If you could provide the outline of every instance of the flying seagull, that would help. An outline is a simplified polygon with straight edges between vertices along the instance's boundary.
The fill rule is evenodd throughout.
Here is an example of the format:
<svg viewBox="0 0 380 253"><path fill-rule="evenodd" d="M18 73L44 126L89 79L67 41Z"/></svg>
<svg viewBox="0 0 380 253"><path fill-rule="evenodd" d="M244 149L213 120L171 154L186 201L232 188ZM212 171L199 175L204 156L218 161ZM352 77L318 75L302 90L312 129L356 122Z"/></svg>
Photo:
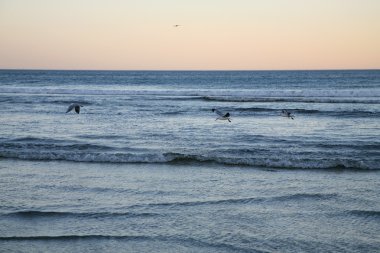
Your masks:
<svg viewBox="0 0 380 253"><path fill-rule="evenodd" d="M290 119L294 120L294 115L291 114L291 112L289 112L286 110L282 110L282 115L283 117L292 118Z"/></svg>
<svg viewBox="0 0 380 253"><path fill-rule="evenodd" d="M216 120L229 120L227 121L231 122L230 118L230 114L229 112L225 113L225 114L220 111L217 109L212 109L212 112L214 112L221 117L216 118Z"/></svg>
<svg viewBox="0 0 380 253"><path fill-rule="evenodd" d="M172 26L176 28L183 25L176 24Z"/></svg>
<svg viewBox="0 0 380 253"><path fill-rule="evenodd" d="M78 115L80 112L80 107L84 107L82 105L75 103L74 103L70 105L67 110L66 113L70 112L74 107L75 109L75 111Z"/></svg>

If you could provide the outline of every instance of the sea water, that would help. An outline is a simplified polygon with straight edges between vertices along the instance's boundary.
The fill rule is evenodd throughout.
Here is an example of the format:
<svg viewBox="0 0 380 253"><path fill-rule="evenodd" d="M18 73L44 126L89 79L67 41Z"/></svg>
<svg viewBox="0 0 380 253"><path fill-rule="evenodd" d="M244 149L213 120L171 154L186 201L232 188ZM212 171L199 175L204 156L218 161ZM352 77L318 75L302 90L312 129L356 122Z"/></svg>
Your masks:
<svg viewBox="0 0 380 253"><path fill-rule="evenodd" d="M54 251L59 252L125 251L150 252L375 252L380 249L380 70L346 71L52 71L0 70L0 250L28 252ZM231 122L218 120L213 108L231 114ZM82 104L80 114L65 111L72 102ZM281 117L283 108L292 113L295 119Z"/></svg>

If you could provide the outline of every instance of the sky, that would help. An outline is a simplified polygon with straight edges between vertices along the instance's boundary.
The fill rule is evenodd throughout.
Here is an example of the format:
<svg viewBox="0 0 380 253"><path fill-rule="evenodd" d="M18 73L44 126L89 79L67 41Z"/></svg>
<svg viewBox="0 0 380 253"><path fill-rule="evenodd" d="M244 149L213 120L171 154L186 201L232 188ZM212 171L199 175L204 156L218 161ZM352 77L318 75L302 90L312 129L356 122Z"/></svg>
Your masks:
<svg viewBox="0 0 380 253"><path fill-rule="evenodd" d="M0 69L51 69L138 70L275 70L298 69L380 69L380 0L374 0L125 0L0 0ZM182 25L174 28L175 24Z"/></svg>

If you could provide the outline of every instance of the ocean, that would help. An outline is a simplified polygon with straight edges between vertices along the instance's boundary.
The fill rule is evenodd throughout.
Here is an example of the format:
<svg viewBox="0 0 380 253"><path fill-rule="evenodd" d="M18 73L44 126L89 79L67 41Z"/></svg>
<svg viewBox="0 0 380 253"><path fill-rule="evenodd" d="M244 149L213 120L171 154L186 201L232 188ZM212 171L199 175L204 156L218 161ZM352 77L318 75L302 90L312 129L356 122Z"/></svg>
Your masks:
<svg viewBox="0 0 380 253"><path fill-rule="evenodd" d="M380 252L380 70L312 71L76 71L0 70L0 252ZM230 114L231 122L218 119L212 108ZM80 114L65 111L72 102L82 104ZM280 115L284 109L292 113L294 120Z"/></svg>

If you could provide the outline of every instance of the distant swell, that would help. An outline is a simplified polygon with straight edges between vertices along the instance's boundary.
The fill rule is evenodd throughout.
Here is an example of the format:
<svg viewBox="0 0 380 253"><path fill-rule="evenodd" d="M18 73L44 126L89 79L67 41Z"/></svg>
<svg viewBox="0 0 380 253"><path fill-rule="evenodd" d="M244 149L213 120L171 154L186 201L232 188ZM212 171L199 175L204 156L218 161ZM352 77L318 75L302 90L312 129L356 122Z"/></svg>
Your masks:
<svg viewBox="0 0 380 253"><path fill-rule="evenodd" d="M58 236L16 236L4 237L0 237L0 240L14 241L27 240L70 240L89 239L121 239L136 240L140 240L153 239L150 237L144 236L122 235L119 236L115 235L62 235Z"/></svg>
<svg viewBox="0 0 380 253"><path fill-rule="evenodd" d="M138 204L127 207L130 209L148 208L179 207L200 206L221 205L241 205L265 202L283 202L292 201L313 200L313 201L334 199L339 196L337 194L325 193L297 193L293 194L287 194L278 196L258 197L237 198L215 199L196 201L172 202L163 202ZM125 218L142 217L153 217L163 215L163 214L147 212L143 213L125 212L67 212L45 211L34 211L30 210L28 211L20 211L2 214L0 214L3 216L29 219L40 218L79 218L77 217L86 218L110 218L121 217ZM379 215L378 211L375 215Z"/></svg>
<svg viewBox="0 0 380 253"><path fill-rule="evenodd" d="M372 210L374 211L366 210L354 210L347 212L352 215L364 217L369 217L380 218L380 211L376 211Z"/></svg>
<svg viewBox="0 0 380 253"><path fill-rule="evenodd" d="M226 243L221 243L205 240L199 240L195 238L184 236L161 236L155 235L151 236L135 235L103 235L97 234L93 235L67 235L45 236L44 235L38 236L20 236L0 237L0 241L34 241L38 240L47 241L63 241L86 240L112 240L135 241L161 241L184 244L184 245L192 247L196 245L214 249L225 252L241 252L260 253L268 251L257 250L251 247L249 248L243 248L239 247ZM212 250L213 252L216 250Z"/></svg>
<svg viewBox="0 0 380 253"><path fill-rule="evenodd" d="M235 90L225 89L176 89L121 89L87 89L53 88L45 88L41 87L37 88L15 87L0 87L0 93L31 94L61 94L84 95L120 95L160 97L160 99L182 99L186 100L191 99L202 99L206 101L235 102L293 102L316 103L360 103L375 104L380 103L380 95L378 89L339 90L316 90L312 89L298 90L270 90L264 89L260 90L242 89Z"/></svg>
<svg viewBox="0 0 380 253"><path fill-rule="evenodd" d="M254 197L240 198L222 199L198 201L176 202L169 202L146 204L137 205L130 207L132 208L143 207L147 208L148 207L180 207L217 205L225 205L237 204L241 205L254 203L271 202L282 202L293 201L312 200L316 201L321 200L327 200L336 198L339 195L335 194L313 193L298 193L294 194L289 194L277 196L263 197Z"/></svg>
<svg viewBox="0 0 380 253"><path fill-rule="evenodd" d="M96 212L92 213L84 212L83 213L79 212L64 212L44 211L20 211L16 212L1 214L9 217L28 218L44 218L48 217L67 218L76 218L80 217L84 218L92 218L123 217L127 218L134 217L144 217L157 216L160 214L152 213L138 213L126 212L122 213L114 212Z"/></svg>
<svg viewBox="0 0 380 253"><path fill-rule="evenodd" d="M344 117L342 116L350 117L348 116L357 117L376 117L380 116L380 112L376 111L354 110L343 110L331 111L325 110L305 109L295 108L293 109L289 109L290 112L297 115L303 114L306 115L317 114L331 116L335 116ZM276 108L251 107L248 107L244 108L234 108L234 110L232 111L241 112L241 115L244 115L244 112L251 116L250 112L257 113L265 113L279 115L282 109Z"/></svg>
<svg viewBox="0 0 380 253"><path fill-rule="evenodd" d="M380 98L366 97L359 97L355 98L349 97L318 97L320 96L312 97L314 96L308 97L291 97L293 96L288 97L284 96L285 97L251 97L247 96L241 97L226 96L222 97L222 96L217 97L207 96L202 97L205 101L228 102L241 102L239 103L248 102L288 102L311 103L351 103L358 104L356 103L365 104L380 104Z"/></svg>

